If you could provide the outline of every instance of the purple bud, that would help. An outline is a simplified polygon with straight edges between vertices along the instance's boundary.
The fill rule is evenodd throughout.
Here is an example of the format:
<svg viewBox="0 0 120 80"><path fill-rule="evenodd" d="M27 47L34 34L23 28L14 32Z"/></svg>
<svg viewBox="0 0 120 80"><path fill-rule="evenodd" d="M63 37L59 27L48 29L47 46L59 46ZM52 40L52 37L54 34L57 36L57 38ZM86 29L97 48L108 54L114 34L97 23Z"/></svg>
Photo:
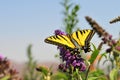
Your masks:
<svg viewBox="0 0 120 80"><path fill-rule="evenodd" d="M80 67L81 65L80 71L85 71L86 70L86 66L85 63L81 62Z"/></svg>
<svg viewBox="0 0 120 80"><path fill-rule="evenodd" d="M107 42L107 38L103 37L105 38L102 38L103 42L106 43Z"/></svg>
<svg viewBox="0 0 120 80"><path fill-rule="evenodd" d="M114 40L111 41L114 46L117 42Z"/></svg>
<svg viewBox="0 0 120 80"><path fill-rule="evenodd" d="M75 68L77 61L75 59L72 64Z"/></svg>
<svg viewBox="0 0 120 80"><path fill-rule="evenodd" d="M58 68L62 70L64 68L64 64L60 64Z"/></svg>
<svg viewBox="0 0 120 80"><path fill-rule="evenodd" d="M62 31L58 29L59 30L55 30L55 35L65 35L65 32L62 32Z"/></svg>
<svg viewBox="0 0 120 80"><path fill-rule="evenodd" d="M109 35L109 39L111 40L112 39L112 35Z"/></svg>

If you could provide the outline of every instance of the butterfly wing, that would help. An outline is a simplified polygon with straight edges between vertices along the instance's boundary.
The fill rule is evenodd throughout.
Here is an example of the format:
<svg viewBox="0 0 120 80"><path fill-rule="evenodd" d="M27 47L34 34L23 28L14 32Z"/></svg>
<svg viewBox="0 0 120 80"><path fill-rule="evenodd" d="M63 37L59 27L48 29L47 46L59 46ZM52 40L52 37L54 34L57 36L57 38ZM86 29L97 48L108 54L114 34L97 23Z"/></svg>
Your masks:
<svg viewBox="0 0 120 80"><path fill-rule="evenodd" d="M71 39L72 38L68 35L54 35L56 36L51 36L45 39L45 42L48 43L56 45L60 46L58 45L62 46L66 46L73 49L75 48L75 46Z"/></svg>
<svg viewBox="0 0 120 80"><path fill-rule="evenodd" d="M92 30L88 30L90 29L86 30L79 30L75 32L74 31L72 35L72 39L74 39L75 43L76 41L78 45L87 49L89 48L89 46L90 48L89 43L95 32ZM88 48L86 48L87 46Z"/></svg>

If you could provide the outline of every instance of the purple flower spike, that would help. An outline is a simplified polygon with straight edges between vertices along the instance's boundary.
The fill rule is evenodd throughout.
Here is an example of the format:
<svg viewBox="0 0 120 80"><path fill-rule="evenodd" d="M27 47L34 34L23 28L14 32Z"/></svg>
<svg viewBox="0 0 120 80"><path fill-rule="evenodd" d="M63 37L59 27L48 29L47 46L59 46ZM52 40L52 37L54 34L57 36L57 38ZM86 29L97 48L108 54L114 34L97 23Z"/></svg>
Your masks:
<svg viewBox="0 0 120 80"><path fill-rule="evenodd" d="M86 65L85 65L83 57L82 59L80 54L75 54L72 52L71 54L71 51L65 47L61 46L58 46L57 49L59 49L60 53L59 56L60 54L60 58L63 62L64 63L60 64L58 68L64 72L69 71L70 73L71 69L71 65L73 68L73 70L79 69L79 71L84 71L86 69ZM55 30L55 35L66 35L66 33L65 33L60 30Z"/></svg>
<svg viewBox="0 0 120 80"><path fill-rule="evenodd" d="M55 35L66 35L64 31L63 33L62 31L58 29L59 30L55 30Z"/></svg>

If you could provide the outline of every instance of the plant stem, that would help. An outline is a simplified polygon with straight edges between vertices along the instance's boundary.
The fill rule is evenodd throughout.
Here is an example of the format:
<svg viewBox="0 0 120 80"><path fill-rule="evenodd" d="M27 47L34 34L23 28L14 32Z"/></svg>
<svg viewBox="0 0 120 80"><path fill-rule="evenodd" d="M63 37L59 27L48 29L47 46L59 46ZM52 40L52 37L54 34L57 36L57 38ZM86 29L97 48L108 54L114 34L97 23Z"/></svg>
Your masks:
<svg viewBox="0 0 120 80"><path fill-rule="evenodd" d="M87 80L88 76L88 75L90 68L91 64L88 68L85 78L85 80Z"/></svg>

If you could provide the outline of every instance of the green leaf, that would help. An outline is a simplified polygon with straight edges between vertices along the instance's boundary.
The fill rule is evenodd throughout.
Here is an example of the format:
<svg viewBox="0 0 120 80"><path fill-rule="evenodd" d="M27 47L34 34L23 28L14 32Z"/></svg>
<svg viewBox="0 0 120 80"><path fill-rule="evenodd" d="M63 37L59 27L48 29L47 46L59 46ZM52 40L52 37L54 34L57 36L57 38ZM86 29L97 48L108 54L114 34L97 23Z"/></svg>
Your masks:
<svg viewBox="0 0 120 80"><path fill-rule="evenodd" d="M109 73L110 80L117 80L118 71L120 71L118 69L114 68L115 69L111 70L110 75Z"/></svg>
<svg viewBox="0 0 120 80"><path fill-rule="evenodd" d="M94 50L97 50L96 46L92 43L92 46Z"/></svg>
<svg viewBox="0 0 120 80"><path fill-rule="evenodd" d="M91 55L91 58L89 60L91 64L94 62L99 53L99 50L93 45L94 50Z"/></svg>
<svg viewBox="0 0 120 80"><path fill-rule="evenodd" d="M74 9L76 13L79 9L79 5L75 5Z"/></svg>
<svg viewBox="0 0 120 80"><path fill-rule="evenodd" d="M42 66L38 66L40 67L36 68L36 70L42 73L47 76L49 72L48 68Z"/></svg>

